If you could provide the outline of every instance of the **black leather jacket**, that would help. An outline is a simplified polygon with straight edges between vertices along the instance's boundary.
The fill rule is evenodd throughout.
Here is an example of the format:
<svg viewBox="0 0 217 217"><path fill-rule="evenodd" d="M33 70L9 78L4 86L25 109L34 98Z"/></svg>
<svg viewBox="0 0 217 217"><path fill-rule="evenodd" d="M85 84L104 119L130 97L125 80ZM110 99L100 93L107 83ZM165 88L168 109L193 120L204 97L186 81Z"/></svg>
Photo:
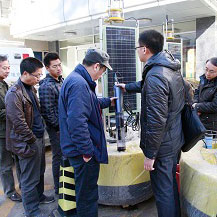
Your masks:
<svg viewBox="0 0 217 217"><path fill-rule="evenodd" d="M157 157L172 156L178 152L184 143L184 138L182 130L181 116L181 112L184 106L185 101L184 96L184 90L182 78L180 72L180 64L172 59L166 52L160 52L149 59L144 67L143 80L139 82L125 85L128 92L141 92L141 115L140 119L141 127L141 141L140 146L146 157L152 159Z"/></svg>
<svg viewBox="0 0 217 217"><path fill-rule="evenodd" d="M207 130L213 130L217 131L217 78L213 79L214 80L208 81L205 76L206 75L202 75L200 78L200 83L198 89L196 89L194 97L194 102L197 103L196 106L197 111L201 113L200 118L202 122Z"/></svg>

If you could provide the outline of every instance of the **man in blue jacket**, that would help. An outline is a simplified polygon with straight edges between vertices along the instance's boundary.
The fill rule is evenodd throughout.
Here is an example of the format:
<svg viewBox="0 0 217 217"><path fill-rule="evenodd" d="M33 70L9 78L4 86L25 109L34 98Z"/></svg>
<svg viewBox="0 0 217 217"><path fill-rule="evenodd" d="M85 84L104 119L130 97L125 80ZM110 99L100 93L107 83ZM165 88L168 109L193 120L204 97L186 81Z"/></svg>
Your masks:
<svg viewBox="0 0 217 217"><path fill-rule="evenodd" d="M108 107L112 104L114 104L115 98L104 98L98 99L95 92L96 85L95 81L99 79L106 70L106 68L112 69L108 62L109 58L109 55L103 51L96 49L87 50L87 53L83 61L83 64L79 64L69 76L65 80L61 89L59 103L59 115L60 137L60 142L63 155L68 158L70 164L74 169L76 208L76 217L98 217L98 206L97 202L98 198L98 189L97 182L99 174L99 163L108 163L108 157L102 119L100 110Z"/></svg>

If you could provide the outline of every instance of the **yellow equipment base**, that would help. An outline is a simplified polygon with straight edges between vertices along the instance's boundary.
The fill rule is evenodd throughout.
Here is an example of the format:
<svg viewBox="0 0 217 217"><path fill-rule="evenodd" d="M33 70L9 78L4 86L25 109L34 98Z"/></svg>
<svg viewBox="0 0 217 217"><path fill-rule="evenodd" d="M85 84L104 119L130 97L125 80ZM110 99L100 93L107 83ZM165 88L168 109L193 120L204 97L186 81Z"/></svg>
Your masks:
<svg viewBox="0 0 217 217"><path fill-rule="evenodd" d="M182 208L185 213L189 216L194 217L206 217L208 216L213 217L217 217L217 166L216 162L217 156L217 149L208 150L203 148L203 144L201 140L194 148L188 152L182 154L180 166L181 170L180 176L181 180L181 196Z"/></svg>
<svg viewBox="0 0 217 217"><path fill-rule="evenodd" d="M150 198L152 195L149 172L144 170L144 155L139 147L139 140L135 141L127 142L126 147L127 147L125 152L117 152L117 144L108 145L109 164L105 165L101 165L99 178L98 182L99 188L99 203L106 205L123 205L121 206L130 205L134 205Z"/></svg>

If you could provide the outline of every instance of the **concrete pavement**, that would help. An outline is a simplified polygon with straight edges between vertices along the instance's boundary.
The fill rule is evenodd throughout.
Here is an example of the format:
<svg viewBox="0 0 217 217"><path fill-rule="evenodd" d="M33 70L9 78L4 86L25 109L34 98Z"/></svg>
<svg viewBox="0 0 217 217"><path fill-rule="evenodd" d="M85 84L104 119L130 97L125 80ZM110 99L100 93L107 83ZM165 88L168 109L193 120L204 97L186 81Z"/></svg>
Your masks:
<svg viewBox="0 0 217 217"><path fill-rule="evenodd" d="M105 206L99 205L99 217L157 217L157 213L155 203L153 198L149 199L151 200L146 201L135 206L126 208ZM8 199L3 195L2 187L0 181L0 217L24 217L24 210L22 204L23 203L15 203ZM45 184L45 194L48 195L54 195L53 184L51 160L52 159L51 152L49 148L47 148L46 155L46 161ZM49 217L49 215L53 209L57 208L57 202L58 198L56 196L56 201L53 203L44 205L40 205L43 214L47 217ZM16 181L16 189L19 189L18 186L17 178ZM21 192L18 190L19 194ZM16 174L15 177L16 178Z"/></svg>

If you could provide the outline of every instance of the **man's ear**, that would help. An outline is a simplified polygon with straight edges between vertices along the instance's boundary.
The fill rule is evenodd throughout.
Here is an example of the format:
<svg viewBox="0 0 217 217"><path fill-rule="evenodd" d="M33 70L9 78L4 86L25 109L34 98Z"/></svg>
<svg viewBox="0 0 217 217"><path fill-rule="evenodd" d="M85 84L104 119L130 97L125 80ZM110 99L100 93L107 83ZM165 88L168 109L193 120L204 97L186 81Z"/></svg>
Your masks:
<svg viewBox="0 0 217 217"><path fill-rule="evenodd" d="M144 46L143 49L144 54L145 53L147 48Z"/></svg>
<svg viewBox="0 0 217 217"><path fill-rule="evenodd" d="M95 63L93 67L95 71L96 69L97 71L97 68L101 65L99 63Z"/></svg>
<svg viewBox="0 0 217 217"><path fill-rule="evenodd" d="M28 73L27 71L24 71L22 75L26 76Z"/></svg>

